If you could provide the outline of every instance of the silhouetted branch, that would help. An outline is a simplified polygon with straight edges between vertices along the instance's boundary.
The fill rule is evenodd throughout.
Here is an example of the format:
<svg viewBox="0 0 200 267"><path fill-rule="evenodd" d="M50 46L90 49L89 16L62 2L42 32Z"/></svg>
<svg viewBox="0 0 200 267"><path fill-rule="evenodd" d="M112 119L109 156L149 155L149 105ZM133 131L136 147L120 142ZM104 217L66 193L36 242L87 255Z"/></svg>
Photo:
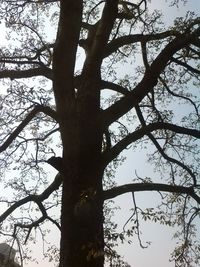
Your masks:
<svg viewBox="0 0 200 267"><path fill-rule="evenodd" d="M165 192L180 194L186 194L190 196L199 204L200 204L200 198L195 192L193 187L188 187L172 185L157 183L131 183L133 184L128 184L120 186L115 187L111 189L104 191L103 196L104 200L110 199L126 193L133 192L156 191Z"/></svg>
<svg viewBox="0 0 200 267"><path fill-rule="evenodd" d="M195 175L189 167L188 167L184 164L178 160L167 155L164 151L164 150L157 141L155 137L150 133L147 134L147 135L153 143L159 152L163 157L165 159L168 161L176 164L182 168L189 173L193 180L193 185L196 186L197 184L196 176ZM139 107L140 106L136 106L136 111L139 119L143 127L146 127L146 123L142 113Z"/></svg>
<svg viewBox="0 0 200 267"><path fill-rule="evenodd" d="M177 37L168 44L160 53L149 67L141 81L129 95L123 97L109 108L102 112L102 121L105 128L106 128L111 124L118 119L124 114L134 107L150 92L151 92L154 87L157 83L159 77L169 61L175 53L192 42L192 41L196 39L199 34L200 30L198 29L191 34L182 34Z"/></svg>
<svg viewBox="0 0 200 267"><path fill-rule="evenodd" d="M57 115L55 111L49 107L40 105L36 105L25 118L17 127L9 136L5 142L0 146L0 152L4 151L16 138L19 134L28 124L39 112L42 112L47 115L51 117L56 120L57 120Z"/></svg>
<svg viewBox="0 0 200 267"><path fill-rule="evenodd" d="M173 62L174 62L179 65L182 66L188 70L192 73L196 73L196 74L200 75L200 70L197 69L191 66L187 63L186 62L182 62L182 61L178 59L173 57L171 60Z"/></svg>
<svg viewBox="0 0 200 267"><path fill-rule="evenodd" d="M40 68L36 68L24 70L1 70L0 73L0 79L5 78L10 78L11 80L16 79L25 78L29 78L37 76L43 76L49 79L52 79L52 70L50 68L44 67L38 67Z"/></svg>
<svg viewBox="0 0 200 267"><path fill-rule="evenodd" d="M198 139L200 139L200 131L199 131L195 129L186 128L172 124L168 123L159 122L155 123L152 123L139 129L128 135L120 141L108 151L103 152L103 161L106 165L120 154L127 146L136 141L140 139L144 136L147 135L152 132L158 130L167 130L172 131L178 134L189 135L194 137Z"/></svg>
<svg viewBox="0 0 200 267"><path fill-rule="evenodd" d="M60 174L57 174L53 182L39 195L30 195L22 199L17 201L8 208L0 217L0 223L1 223L13 212L18 208L25 204L29 202L35 202L38 206L44 215L47 216L46 213L46 211L43 205L42 206L42 202L46 199L56 190L57 190L62 183L62 178ZM42 220L41 217L40 220Z"/></svg>
<svg viewBox="0 0 200 267"><path fill-rule="evenodd" d="M117 38L108 43L107 48L106 46L106 51L104 56L107 57L111 54L115 52L121 47L126 45L140 42L145 43L151 41L164 39L168 37L174 37L179 35L180 33L177 32L173 30L155 34L145 34L147 35L141 34L136 34L124 36Z"/></svg>
<svg viewBox="0 0 200 267"><path fill-rule="evenodd" d="M130 94L130 91L126 90L128 89L120 85L116 84L112 82L102 80L101 83L101 89L109 89L116 92L121 93L121 94L126 95Z"/></svg>

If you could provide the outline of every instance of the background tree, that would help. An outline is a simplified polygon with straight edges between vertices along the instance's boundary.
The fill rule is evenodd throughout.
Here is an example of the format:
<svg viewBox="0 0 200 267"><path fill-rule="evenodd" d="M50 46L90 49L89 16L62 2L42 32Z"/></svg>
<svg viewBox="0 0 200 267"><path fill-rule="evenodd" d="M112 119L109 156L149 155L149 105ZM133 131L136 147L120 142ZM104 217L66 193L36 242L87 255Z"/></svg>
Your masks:
<svg viewBox="0 0 200 267"><path fill-rule="evenodd" d="M59 267L103 267L105 257L111 266L125 265L114 250L115 243L135 233L140 241L140 219L148 219L171 225L179 225L181 229L177 236L181 241L175 250L173 256L176 266L194 266L199 264L199 244L195 236L195 223L199 217L199 137L199 92L200 18L192 12L188 12L185 18L176 18L173 26L163 26L161 12L155 10L151 13L148 9L149 1L92 0L88 1L78 0L46 1L30 0L11 1L3 0L0 5L2 28L6 33L6 45L2 44L0 52L1 102L1 129L0 133L1 171L1 180L5 185L1 200L4 210L0 217L2 235L10 235L19 245L21 252L21 245L34 237L34 231L38 230L45 236L45 222L50 220L61 232L60 254ZM114 172L121 160L120 156L123 151L130 146L135 150L147 143L153 144L155 150L148 150L149 159L163 180L159 181L152 177L135 177L133 183L117 186L112 179ZM128 192L132 193L134 206L129 229L121 233L116 232L116 226L111 220L112 208L105 202L117 196ZM161 202L157 204L159 209L141 209L134 194L139 191L160 191ZM58 172L52 182L49 172L52 165ZM54 211L61 206L61 219Z"/></svg>

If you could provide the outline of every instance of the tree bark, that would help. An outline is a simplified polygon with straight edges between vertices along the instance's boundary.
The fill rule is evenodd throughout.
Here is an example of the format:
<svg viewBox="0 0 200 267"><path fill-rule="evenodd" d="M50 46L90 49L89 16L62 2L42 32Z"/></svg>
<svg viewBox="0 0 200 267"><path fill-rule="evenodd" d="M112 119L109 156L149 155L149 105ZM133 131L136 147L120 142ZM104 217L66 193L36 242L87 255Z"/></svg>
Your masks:
<svg viewBox="0 0 200 267"><path fill-rule="evenodd" d="M99 120L100 95L99 84L100 78L98 69L96 73L90 73L94 70L86 67L85 73L81 79L81 85L77 93L74 87L74 69L82 15L82 1L68 0L70 1L61 1L61 9L59 27L53 58L53 88L54 92L63 148L63 161L64 165L62 170L63 182L61 220L60 266L61 267L103 267L104 263L103 248L103 212L102 189L102 181L103 171L101 167L101 151L102 135Z"/></svg>
<svg viewBox="0 0 200 267"><path fill-rule="evenodd" d="M67 120L62 128L61 133L62 141L64 145L64 174L62 198L61 225L61 252L60 267L102 267L104 262L103 251L103 212L102 189L102 181L103 171L101 165L101 149L102 137L100 125L98 124L99 118L100 94L96 88L98 88L97 77L82 81L82 92L79 92L75 100L75 105L73 115Z"/></svg>
<svg viewBox="0 0 200 267"><path fill-rule="evenodd" d="M60 267L81 267L79 266L88 267L92 266L95 267L102 267L104 262L103 251L103 208L101 182L101 176L97 177L94 172L89 173L89 170L82 170L80 174L77 175L73 168L68 168L68 177L64 176L62 201L61 232ZM83 182L87 180L87 184Z"/></svg>

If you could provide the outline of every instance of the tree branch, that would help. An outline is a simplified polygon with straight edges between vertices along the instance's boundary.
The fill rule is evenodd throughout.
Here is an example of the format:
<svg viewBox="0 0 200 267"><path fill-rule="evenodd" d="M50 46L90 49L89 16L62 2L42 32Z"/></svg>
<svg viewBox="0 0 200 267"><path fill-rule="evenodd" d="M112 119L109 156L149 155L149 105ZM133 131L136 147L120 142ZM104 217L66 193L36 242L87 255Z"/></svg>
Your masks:
<svg viewBox="0 0 200 267"><path fill-rule="evenodd" d="M13 212L18 208L23 205L29 202L35 202L40 208L43 207L42 202L43 201L49 197L55 190L57 190L62 183L62 178L60 174L57 174L53 182L39 195L30 195L16 202L7 209L0 217L0 223L1 223ZM44 210L43 211L44 213Z"/></svg>
<svg viewBox="0 0 200 267"><path fill-rule="evenodd" d="M135 192L154 191L167 192L179 194L186 194L190 196L195 200L196 200L199 205L200 203L200 198L195 192L193 187L188 187L171 185L158 183L131 183L133 184L128 184L120 186L115 187L111 189L104 191L103 195L103 199L105 200L109 199L114 198L120 195L131 192Z"/></svg>
<svg viewBox="0 0 200 267"><path fill-rule="evenodd" d="M162 83L165 88L168 92L170 94L175 97L179 97L178 98L186 100L187 101L191 103L194 108L197 115L199 118L199 114L198 107L193 100L189 97L182 95L176 93L170 90L169 86L168 86L166 81L161 77L159 77L159 79Z"/></svg>
<svg viewBox="0 0 200 267"><path fill-rule="evenodd" d="M101 90L106 89L108 89L122 94L123 95L127 95L131 93L128 89L120 85L109 81L101 80L100 87ZM74 77L74 85L77 89L80 88L81 84L82 75L78 75Z"/></svg>
<svg viewBox="0 0 200 267"><path fill-rule="evenodd" d="M191 34L182 34L177 37L168 44L160 53L153 62L146 72L142 80L129 95L123 97L113 105L102 112L102 116L103 126L106 128L111 124L118 119L124 114L137 105L154 87L157 83L159 77L162 72L166 66L168 62L176 52L192 42L192 41L196 39L199 34L200 30L198 29Z"/></svg>
<svg viewBox="0 0 200 267"><path fill-rule="evenodd" d="M7 149L7 148L16 138L19 134L28 124L36 115L37 113L42 112L47 115L51 117L56 120L58 119L57 116L56 112L49 107L40 105L36 105L31 111L25 118L17 127L9 136L5 142L0 146L0 153Z"/></svg>
<svg viewBox="0 0 200 267"><path fill-rule="evenodd" d="M47 218L48 218L48 216L45 208L41 202L37 202L35 201L37 204L42 214L42 216L38 219L33 221L32 223L28 224L17 223L16 222L15 227L26 228L30 228L30 230L34 227L36 227L41 223ZM28 235L26 239L27 241L28 237Z"/></svg>
<svg viewBox="0 0 200 267"><path fill-rule="evenodd" d="M129 91L124 87L120 85L116 84L112 82L102 80L101 83L101 89L109 89L116 92L121 93L121 94L126 95L130 94L130 91Z"/></svg>
<svg viewBox="0 0 200 267"><path fill-rule="evenodd" d="M196 186L197 184L196 176L195 175L189 167L188 167L184 164L178 160L169 156L165 153L163 148L160 145L156 139L153 135L154 134L148 133L147 135L152 142L154 144L158 151L162 156L165 160L176 164L189 173L193 180L193 186ZM140 106L136 106L136 110L137 114L142 126L145 127L146 127L146 123L140 108L138 107Z"/></svg>
<svg viewBox="0 0 200 267"><path fill-rule="evenodd" d="M147 135L152 132L156 130L163 130L161 129L172 131L178 134L189 135L190 135L198 139L200 139L200 131L199 131L195 129L186 128L172 124L168 123L158 122L157 123L153 123L143 127L131 133L124 138L120 141L108 151L105 151L102 156L103 158L103 164L105 164L105 166L120 154L127 146L141 138L145 135Z"/></svg>
<svg viewBox="0 0 200 267"><path fill-rule="evenodd" d="M182 62L182 61L178 59L173 57L171 60L173 62L174 62L179 65L182 66L191 72L196 74L200 75L200 70L197 69L191 66L185 62Z"/></svg>
<svg viewBox="0 0 200 267"><path fill-rule="evenodd" d="M52 70L50 68L44 67L40 67L42 68L36 68L25 70L4 70L0 71L0 79L5 78L10 78L11 80L16 79L24 78L28 78L36 76L43 76L49 79L52 79Z"/></svg>
<svg viewBox="0 0 200 267"><path fill-rule="evenodd" d="M171 31L166 31L161 33L153 34L146 34L148 35L140 34L136 34L124 36L118 38L113 40L107 45L106 50L104 56L107 57L111 54L115 52L121 47L125 45L131 44L139 42L145 43L151 41L155 40L159 40L164 39L168 37L176 36L180 35L179 33L173 30L169 30Z"/></svg>
<svg viewBox="0 0 200 267"><path fill-rule="evenodd" d="M101 19L99 21L96 25L96 27L90 49L88 51L88 55L86 58L85 65L84 63L83 73L90 71L90 72L95 70L93 69L97 69L99 73L99 71L104 55L105 51L109 38L111 32L118 13L118 0L106 0L105 3L102 13Z"/></svg>

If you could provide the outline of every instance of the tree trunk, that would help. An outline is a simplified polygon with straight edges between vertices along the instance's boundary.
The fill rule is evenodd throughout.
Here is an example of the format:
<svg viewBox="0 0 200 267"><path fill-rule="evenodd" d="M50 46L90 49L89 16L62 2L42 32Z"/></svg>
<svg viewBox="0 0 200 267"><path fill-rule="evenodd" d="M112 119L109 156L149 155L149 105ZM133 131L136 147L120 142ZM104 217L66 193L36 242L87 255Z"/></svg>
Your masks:
<svg viewBox="0 0 200 267"><path fill-rule="evenodd" d="M85 98L82 96L78 96L77 101L76 111L67 124L62 127L61 133L64 146L64 175L62 200L61 233L61 252L60 267L102 267L104 262L103 251L103 213L102 190L102 181L103 171L101 167L101 149L102 135L98 134L102 131L97 124L97 112L91 113L87 103L89 96Z"/></svg>
<svg viewBox="0 0 200 267"><path fill-rule="evenodd" d="M101 199L99 196L100 192L97 192L97 186L92 188L90 187L80 192L76 186L69 182L65 181L63 185L62 207L61 226L61 236L60 259L60 267L103 267L104 258L103 255L103 207ZM85 177L83 176L78 178L82 181Z"/></svg>
<svg viewBox="0 0 200 267"><path fill-rule="evenodd" d="M59 122L63 147L63 190L62 196L61 227L60 267L103 267L104 263L103 248L104 250L103 235L103 212L102 189L102 183L103 171L101 161L101 155L102 135L101 126L99 121L100 109L100 99L99 80L98 75L93 75L87 79L82 79L81 86L71 99L68 96L68 105L64 106L60 99L57 102L57 108L60 120Z"/></svg>
<svg viewBox="0 0 200 267"><path fill-rule="evenodd" d="M53 56L53 88L54 92L63 148L63 160L64 164L62 172L63 182L61 221L60 267L103 267L104 263L103 248L104 250L103 233L103 215L102 184L103 170L101 166L101 157L102 131L99 119L100 111L100 60L94 60L98 62L98 67L95 69L89 56L84 67L79 88L74 88L74 69L76 58L76 54L81 26L82 16L82 0L69 0L67 1L61 1L61 8L58 33Z"/></svg>

